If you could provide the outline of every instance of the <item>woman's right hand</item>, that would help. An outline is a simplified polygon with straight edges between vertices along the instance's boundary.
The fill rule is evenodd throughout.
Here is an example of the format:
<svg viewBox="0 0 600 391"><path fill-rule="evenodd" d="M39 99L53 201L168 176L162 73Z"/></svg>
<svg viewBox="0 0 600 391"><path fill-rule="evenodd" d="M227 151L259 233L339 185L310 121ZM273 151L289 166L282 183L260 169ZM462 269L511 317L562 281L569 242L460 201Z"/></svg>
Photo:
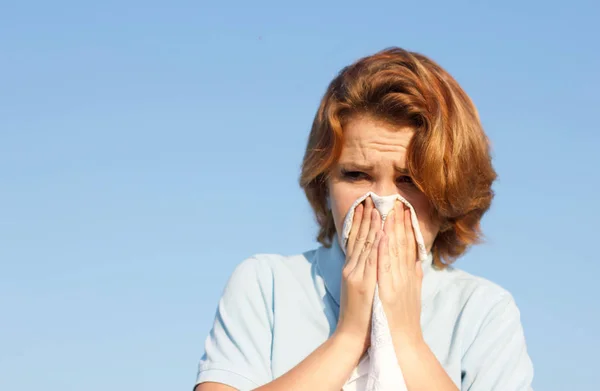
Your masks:
<svg viewBox="0 0 600 391"><path fill-rule="evenodd" d="M381 218L370 197L369 197L356 208L346 250L346 261L342 273L340 313L338 323L335 334L352 343L357 343L362 349L361 355L368 349L370 342L370 336L372 308L377 277L377 259L378 245L381 238Z"/></svg>

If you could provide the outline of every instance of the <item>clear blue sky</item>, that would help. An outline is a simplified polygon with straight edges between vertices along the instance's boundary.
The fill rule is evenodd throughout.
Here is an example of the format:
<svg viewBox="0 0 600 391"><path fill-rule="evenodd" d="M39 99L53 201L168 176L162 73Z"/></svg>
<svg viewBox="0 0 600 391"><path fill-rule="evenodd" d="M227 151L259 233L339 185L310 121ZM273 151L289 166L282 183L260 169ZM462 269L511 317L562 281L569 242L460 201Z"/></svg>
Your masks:
<svg viewBox="0 0 600 391"><path fill-rule="evenodd" d="M483 221L488 241L457 262L457 266L507 287L520 306L528 344L536 368L535 389L553 391L597 389L597 363L600 350L599 259L598 253L600 172L598 111L600 107L599 2L507 1L482 6L471 2L348 2L306 1L287 6L279 1L266 2L128 1L34 1L0 2L0 346L0 389L15 391L190 390L222 288L235 265L256 252L293 254L315 247L316 226L297 180L310 124L325 86L339 69L355 59L395 44L430 56L452 73L475 101L493 145L499 178L494 206Z"/></svg>

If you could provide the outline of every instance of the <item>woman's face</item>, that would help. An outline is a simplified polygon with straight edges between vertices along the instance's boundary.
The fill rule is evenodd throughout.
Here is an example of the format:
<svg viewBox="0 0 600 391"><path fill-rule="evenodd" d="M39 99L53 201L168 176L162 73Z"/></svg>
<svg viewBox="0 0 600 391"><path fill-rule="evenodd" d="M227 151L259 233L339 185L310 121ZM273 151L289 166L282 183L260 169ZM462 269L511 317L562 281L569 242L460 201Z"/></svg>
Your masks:
<svg viewBox="0 0 600 391"><path fill-rule="evenodd" d="M333 166L328 185L332 211L338 238L341 244L341 235L344 218L352 205L359 197L370 191L382 196L399 194L409 201L415 210L427 249L430 250L434 240L440 228L440 223L432 218L433 214L429 203L425 195L414 186L407 172L405 159L407 148L414 131L409 127L394 127L366 116L359 116L351 118L344 128L344 137L341 155L337 163Z"/></svg>

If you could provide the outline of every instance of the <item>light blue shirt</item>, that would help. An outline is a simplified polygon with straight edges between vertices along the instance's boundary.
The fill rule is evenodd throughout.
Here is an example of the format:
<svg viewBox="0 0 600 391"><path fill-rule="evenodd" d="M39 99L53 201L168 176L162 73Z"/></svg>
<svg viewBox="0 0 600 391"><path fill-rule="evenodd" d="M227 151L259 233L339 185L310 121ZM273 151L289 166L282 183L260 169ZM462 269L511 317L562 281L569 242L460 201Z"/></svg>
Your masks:
<svg viewBox="0 0 600 391"><path fill-rule="evenodd" d="M233 272L220 299L214 324L205 343L205 352L200 361L197 383L211 381L225 384L240 390L251 390L271 381L289 371L329 338L335 329L338 320L342 269L345 259L336 237L331 248L322 247L294 256L260 254L245 260ZM450 377L460 390L477 391L512 391L531 390L533 367L527 352L519 311L511 295L496 284L451 267L440 269L433 266L431 256L423 265L422 307L421 324L425 340Z"/></svg>

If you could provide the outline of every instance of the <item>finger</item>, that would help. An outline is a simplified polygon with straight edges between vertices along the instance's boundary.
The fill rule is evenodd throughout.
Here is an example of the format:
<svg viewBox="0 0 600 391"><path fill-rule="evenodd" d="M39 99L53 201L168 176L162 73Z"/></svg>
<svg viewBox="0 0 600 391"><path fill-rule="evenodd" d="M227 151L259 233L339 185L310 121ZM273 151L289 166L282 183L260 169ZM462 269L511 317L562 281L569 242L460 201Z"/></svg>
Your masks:
<svg viewBox="0 0 600 391"><path fill-rule="evenodd" d="M386 219L384 223L383 230L387 235L391 235L394 231L394 227L393 223L394 219L393 220L395 208L392 208L388 213Z"/></svg>
<svg viewBox="0 0 600 391"><path fill-rule="evenodd" d="M390 256L390 248L389 250L390 236L384 232L380 241L378 248L377 273L377 279L381 287L388 287L392 286L393 282L392 265L392 260Z"/></svg>
<svg viewBox="0 0 600 391"><path fill-rule="evenodd" d="M400 223L403 222L402 216L402 212L405 206L403 202L397 201L394 218L395 218L394 231L394 238L395 243L394 243L396 254L399 254L400 249L399 246L401 241L400 234L401 236Z"/></svg>
<svg viewBox="0 0 600 391"><path fill-rule="evenodd" d="M371 221L372 205L364 201L363 214L353 247L352 251L352 255L349 262L353 265L348 267L353 269L357 265L361 255L361 251L363 250L365 242L367 238L370 227Z"/></svg>
<svg viewBox="0 0 600 391"><path fill-rule="evenodd" d="M416 255L416 239L414 234L414 230L412 224L410 208L406 208L404 215L405 216L404 220L406 236L407 237L406 258L408 268L414 271L417 258Z"/></svg>
<svg viewBox="0 0 600 391"><path fill-rule="evenodd" d="M416 264L415 262L416 274L419 279L421 279L423 278L422 260L417 260Z"/></svg>
<svg viewBox="0 0 600 391"><path fill-rule="evenodd" d="M369 197L362 203L363 207L363 218L360 225L357 235L356 244L355 242L356 249L360 251L368 235L370 228L372 217L373 204Z"/></svg>
<svg viewBox="0 0 600 391"><path fill-rule="evenodd" d="M391 236L393 233L395 236L395 228L393 224L396 207L396 205L394 205L394 207L388 212L384 225L383 229L386 233L386 234Z"/></svg>
<svg viewBox="0 0 600 391"><path fill-rule="evenodd" d="M376 234L374 243L369 256L367 263L365 267L364 276L364 280L370 285L375 282L376 282L378 274L378 270L380 259L380 254L379 250L381 241L383 236L383 231L379 230Z"/></svg>
<svg viewBox="0 0 600 391"><path fill-rule="evenodd" d="M396 216L398 218L396 222L397 246L397 257L396 261L398 265L400 274L406 271L406 263L407 243L407 239L405 227L405 223L404 210L406 207L403 203L402 208L397 208L399 209Z"/></svg>
<svg viewBox="0 0 600 391"><path fill-rule="evenodd" d="M396 259L397 255L396 236L396 204L388 215L385 224L384 230L386 234L387 238L387 243L386 247L388 252L388 258L391 263L391 272L392 276L396 276L398 272L398 267Z"/></svg>
<svg viewBox="0 0 600 391"><path fill-rule="evenodd" d="M361 254L360 254L358 263L356 267L357 272L361 272L364 273L367 263L370 257L377 233L380 229L381 224L379 219L379 215L376 209L372 209L371 216L371 227L369 231L362 250L359 250ZM377 224L379 220L379 228Z"/></svg>
<svg viewBox="0 0 600 391"><path fill-rule="evenodd" d="M360 225L363 218L363 207L362 203L355 208L352 225L349 235L346 249L349 258L352 258L352 253Z"/></svg>

